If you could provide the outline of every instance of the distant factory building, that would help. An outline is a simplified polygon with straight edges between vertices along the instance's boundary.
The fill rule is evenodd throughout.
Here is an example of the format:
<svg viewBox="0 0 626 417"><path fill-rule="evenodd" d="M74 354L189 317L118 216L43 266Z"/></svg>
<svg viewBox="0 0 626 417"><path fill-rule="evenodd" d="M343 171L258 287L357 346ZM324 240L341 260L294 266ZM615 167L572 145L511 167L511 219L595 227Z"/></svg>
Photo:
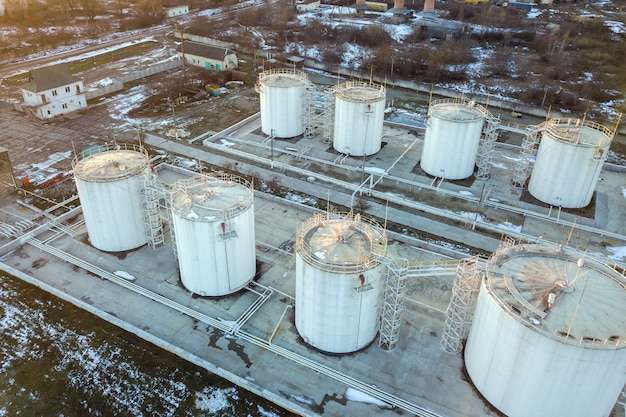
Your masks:
<svg viewBox="0 0 626 417"><path fill-rule="evenodd" d="M178 58L183 58L187 64L211 70L219 71L229 69L236 69L238 65L238 61L235 52L230 49L222 47L209 45L190 41L184 41L177 49Z"/></svg>
<svg viewBox="0 0 626 417"><path fill-rule="evenodd" d="M229 49L235 49L239 46L237 44L230 42L223 41L219 39L200 35L192 33L188 31L184 31L174 30L174 37L179 40L185 40L192 41L198 43L215 46L221 47Z"/></svg>
<svg viewBox="0 0 626 417"><path fill-rule="evenodd" d="M364 13L364 11L369 10L369 8L366 4L366 1L364 0L356 0L356 3L350 7L356 9L357 13Z"/></svg>
<svg viewBox="0 0 626 417"><path fill-rule="evenodd" d="M85 96L83 83L81 79L72 75L68 67L65 63L34 69L29 71L29 78L28 82L19 87L22 92L24 104L32 109L34 115L41 119L49 119L59 115L67 114L87 106L87 101Z"/></svg>
<svg viewBox="0 0 626 417"><path fill-rule="evenodd" d="M405 16L410 14L411 12L407 9L405 7L405 0L394 0L394 4L393 8L389 9L388 12L393 14L396 16Z"/></svg>
<svg viewBox="0 0 626 417"><path fill-rule="evenodd" d="M295 4L296 11L299 12L304 12L311 11L317 9L320 5L320 0L297 0Z"/></svg>
<svg viewBox="0 0 626 417"><path fill-rule="evenodd" d="M170 17L174 17L187 14L189 13L189 6L187 5L175 5L169 6L164 4L163 7L165 13L168 18Z"/></svg>
<svg viewBox="0 0 626 417"><path fill-rule="evenodd" d="M412 25L418 27L420 32L444 39L452 39L460 36L465 32L466 27L463 23L440 18L432 13L421 12L416 15Z"/></svg>

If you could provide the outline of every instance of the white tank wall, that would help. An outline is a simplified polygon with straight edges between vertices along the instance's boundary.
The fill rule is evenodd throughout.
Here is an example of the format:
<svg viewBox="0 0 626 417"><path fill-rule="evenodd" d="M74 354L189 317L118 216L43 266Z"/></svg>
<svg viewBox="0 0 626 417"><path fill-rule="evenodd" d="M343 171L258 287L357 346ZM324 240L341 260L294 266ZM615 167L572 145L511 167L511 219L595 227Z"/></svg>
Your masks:
<svg viewBox="0 0 626 417"><path fill-rule="evenodd" d="M547 132L543 132L535 163L528 186L528 191L537 199L547 204L568 208L578 208L587 206L590 202L597 182L609 149L610 142L606 141L606 146L589 146L561 141L555 138Z"/></svg>
<svg viewBox="0 0 626 417"><path fill-rule="evenodd" d="M263 134L270 135L279 138L290 138L303 134L305 129L303 116L306 88L306 74L300 71L286 70L277 71L271 70L260 75L257 87L260 97L261 126Z"/></svg>
<svg viewBox="0 0 626 417"><path fill-rule="evenodd" d="M371 95L376 97L369 100L366 96L363 100L351 100L342 98L342 94L336 94L335 105L333 147L336 151L353 156L368 156L376 153L381 149L385 104L384 90L374 87L360 89L361 91L365 90L365 95ZM343 91L353 89L351 86L343 87ZM353 95L348 91L347 96Z"/></svg>
<svg viewBox="0 0 626 417"><path fill-rule="evenodd" d="M331 353L347 353L361 349L373 341L379 329L379 320L383 286L383 266L379 265L363 273L366 282L371 284L374 289L356 294L354 289L360 285L359 273L335 273L322 270L305 262L298 252L296 255L296 305L295 314L297 330L306 343L320 350Z"/></svg>
<svg viewBox="0 0 626 417"><path fill-rule="evenodd" d="M623 388L626 369L626 349L593 349L565 344L540 334L532 329L530 324L524 325L502 309L486 290L483 282L465 350L465 362L467 371L474 385L489 402L509 417L547 416L554 417L608 417Z"/></svg>
<svg viewBox="0 0 626 417"><path fill-rule="evenodd" d="M235 292L242 288L253 279L256 272L256 262L254 216L254 208L252 206L231 219L238 237L225 240L221 238L222 230L221 221L196 221L182 217L174 211L172 216L177 248L181 280L184 286L191 292L204 296L221 296Z"/></svg>
<svg viewBox="0 0 626 417"><path fill-rule="evenodd" d="M142 207L143 201L142 192L143 182L142 173L126 178L104 182L87 181L75 175L75 179L90 242L97 249L113 252L129 250L144 245L147 241ZM149 169L146 160L146 173Z"/></svg>
<svg viewBox="0 0 626 417"><path fill-rule="evenodd" d="M483 126L484 118L479 109L462 103L443 103L431 106L425 132L424 142L422 150L420 165L425 172L433 176L452 180L463 179L472 175L474 168Z"/></svg>

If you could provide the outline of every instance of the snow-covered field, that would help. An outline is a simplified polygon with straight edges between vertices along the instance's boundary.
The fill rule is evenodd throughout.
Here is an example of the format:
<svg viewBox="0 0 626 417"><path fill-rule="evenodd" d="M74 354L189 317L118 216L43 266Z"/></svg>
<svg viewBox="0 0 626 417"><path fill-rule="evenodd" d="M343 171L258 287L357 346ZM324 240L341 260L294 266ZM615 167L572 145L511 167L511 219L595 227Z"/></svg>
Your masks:
<svg viewBox="0 0 626 417"><path fill-rule="evenodd" d="M0 399L0 417L45 415L51 417L106 416L165 417L173 416L276 417L289 414L201 370L180 359L110 326L106 326L87 313L68 305L41 291L30 287L16 280L0 275Z"/></svg>

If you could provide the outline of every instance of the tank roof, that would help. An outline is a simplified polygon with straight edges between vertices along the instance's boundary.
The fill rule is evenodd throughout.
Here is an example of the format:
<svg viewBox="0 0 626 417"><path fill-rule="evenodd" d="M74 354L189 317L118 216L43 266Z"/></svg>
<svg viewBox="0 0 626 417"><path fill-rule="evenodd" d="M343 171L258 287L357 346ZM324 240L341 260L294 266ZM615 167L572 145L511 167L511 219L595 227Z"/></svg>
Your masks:
<svg viewBox="0 0 626 417"><path fill-rule="evenodd" d="M432 102L428 113L438 116L438 118L453 121L465 122L472 121L476 121L485 118L486 114L486 109L472 101L467 100L449 99L444 99Z"/></svg>
<svg viewBox="0 0 626 417"><path fill-rule="evenodd" d="M349 213L321 213L314 216L303 223L301 231L298 235L296 245L299 254L307 260L323 269L344 272L354 272L366 270L378 265L381 256L385 256L387 244L387 237L385 231L376 223L371 220Z"/></svg>
<svg viewBox="0 0 626 417"><path fill-rule="evenodd" d="M356 82L349 81L334 88L335 93L338 98L348 101L357 102L368 102L377 101L385 98L386 90L384 86L372 83Z"/></svg>
<svg viewBox="0 0 626 417"><path fill-rule="evenodd" d="M253 203L253 195L252 188L249 182L240 177L229 175L218 177L212 177L204 175L198 175L189 179L176 181L171 194L172 211L181 217L192 221L207 222L217 222L235 216L251 207Z"/></svg>
<svg viewBox="0 0 626 417"><path fill-rule="evenodd" d="M626 347L626 278L614 269L583 253L559 246L537 245L516 245L496 252L488 262L486 277L487 287L500 304L514 316L549 336L567 343L579 345L592 345L596 347Z"/></svg>
<svg viewBox="0 0 626 417"><path fill-rule="evenodd" d="M609 146L612 140L614 133L604 126L594 122L577 119L563 119L555 118L543 123L543 130L552 137L560 141L582 146L593 147L605 147Z"/></svg>
<svg viewBox="0 0 626 417"><path fill-rule="evenodd" d="M293 69L284 69L271 69L265 71L259 75L259 83L274 87L281 87L285 88L298 86L308 81L308 77L307 74L301 70Z"/></svg>
<svg viewBox="0 0 626 417"><path fill-rule="evenodd" d="M104 182L120 180L143 172L149 165L147 152L142 148L136 147L133 145L116 145L109 147L98 147L98 152L94 153L85 154L82 160L77 156L73 162L74 175L82 180L92 182Z"/></svg>

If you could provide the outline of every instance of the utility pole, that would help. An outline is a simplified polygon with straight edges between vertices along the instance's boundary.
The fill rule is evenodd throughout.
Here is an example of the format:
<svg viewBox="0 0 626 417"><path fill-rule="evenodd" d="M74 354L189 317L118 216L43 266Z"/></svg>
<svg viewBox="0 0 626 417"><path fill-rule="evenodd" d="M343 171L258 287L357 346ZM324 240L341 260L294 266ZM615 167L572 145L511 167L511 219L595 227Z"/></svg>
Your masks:
<svg viewBox="0 0 626 417"><path fill-rule="evenodd" d="M274 153L274 135L275 130L273 129L271 129L270 143L271 153L271 169L273 169L274 163L273 155Z"/></svg>
<svg viewBox="0 0 626 417"><path fill-rule="evenodd" d="M178 25L175 29L179 31L181 43L182 64L183 74L183 85L185 86L187 85L186 74L186 61L184 49L184 41L183 32L182 30L178 30Z"/></svg>

